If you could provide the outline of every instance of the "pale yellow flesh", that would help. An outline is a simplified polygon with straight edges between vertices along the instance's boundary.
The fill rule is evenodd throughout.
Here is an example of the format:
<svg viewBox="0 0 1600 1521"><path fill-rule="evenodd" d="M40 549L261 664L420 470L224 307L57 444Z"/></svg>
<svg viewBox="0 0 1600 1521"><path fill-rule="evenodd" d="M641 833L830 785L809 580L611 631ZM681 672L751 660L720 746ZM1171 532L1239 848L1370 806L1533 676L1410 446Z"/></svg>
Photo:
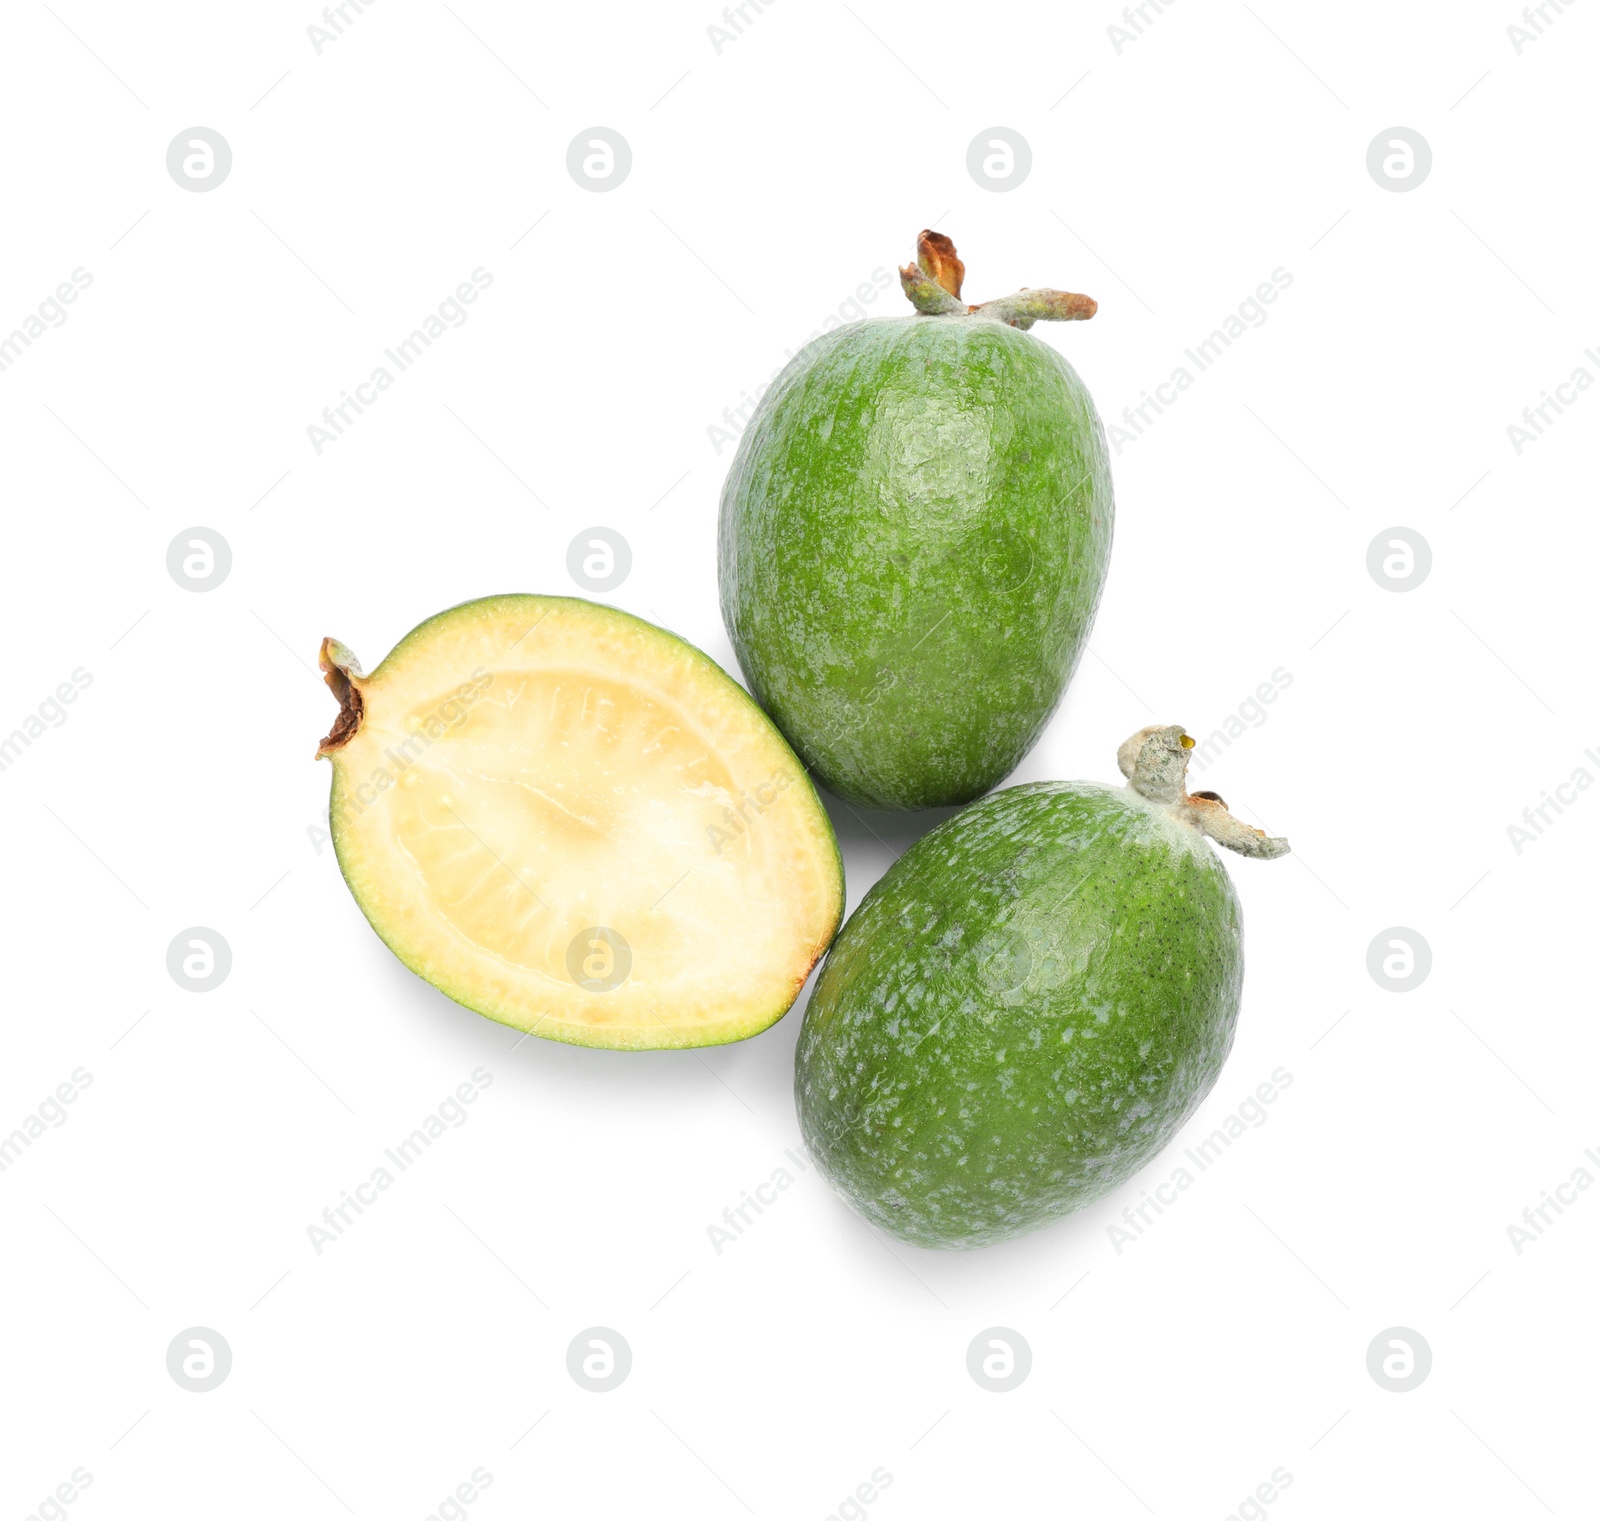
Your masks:
<svg viewBox="0 0 1600 1521"><path fill-rule="evenodd" d="M792 752L742 690L706 657L674 637L624 614L576 599L502 596L451 610L411 633L371 677L354 677L365 706L359 730L334 758L333 828L341 866L362 910L400 960L455 999L499 1021L557 1040L630 1049L718 1044L759 1032L786 1012L836 929L842 909L842 873L830 823Z"/></svg>

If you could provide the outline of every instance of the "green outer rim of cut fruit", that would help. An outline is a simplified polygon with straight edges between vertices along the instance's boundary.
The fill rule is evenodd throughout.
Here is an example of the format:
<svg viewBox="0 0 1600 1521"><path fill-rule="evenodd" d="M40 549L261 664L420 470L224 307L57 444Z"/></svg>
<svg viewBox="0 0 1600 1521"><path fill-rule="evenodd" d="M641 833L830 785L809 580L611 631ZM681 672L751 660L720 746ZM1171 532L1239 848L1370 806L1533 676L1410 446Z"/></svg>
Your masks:
<svg viewBox="0 0 1600 1521"><path fill-rule="evenodd" d="M774 1009L761 1009L721 1038L706 1040L672 1040L673 1027L663 1027L664 1039L647 1044L626 1044L593 1038L599 1032L564 1023L542 1022L534 1032L477 1001L469 991L435 982L423 974L414 957L387 932L370 911L357 877L360 869L341 840L340 819L346 804L345 772L336 750L327 756L334 763L330 805L330 833L339 870L353 898L376 935L403 966L456 1003L501 1025L560 1043L606 1050L637 1051L704 1048L737 1043L770 1028L786 1014L839 931L845 902L844 863L832 825L807 771L777 728L739 683L712 659L684 638L623 610L582 598L554 595L506 593L487 596L457 604L421 622L400 639L374 670L358 677L359 685L367 685L390 673L427 633L473 614L525 604L529 611L559 603L639 628L687 653L703 675L713 683L720 681L746 701L778 754L788 756L822 827L815 832L829 847L834 868L835 906L832 930L818 947L790 999Z"/></svg>

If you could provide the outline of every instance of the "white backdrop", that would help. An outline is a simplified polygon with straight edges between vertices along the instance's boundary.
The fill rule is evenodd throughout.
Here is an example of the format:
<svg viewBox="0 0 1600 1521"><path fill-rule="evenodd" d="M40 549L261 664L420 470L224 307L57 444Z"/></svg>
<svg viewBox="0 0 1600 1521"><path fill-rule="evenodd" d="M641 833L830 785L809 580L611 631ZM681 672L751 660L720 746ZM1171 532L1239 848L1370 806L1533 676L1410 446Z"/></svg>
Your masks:
<svg viewBox="0 0 1600 1521"><path fill-rule="evenodd" d="M59 0L7 8L0 317L7 586L0 722L10 964L0 1096L4 1301L3 1514L49 1518L665 1516L741 1518L1540 1516L1589 1513L1600 1162L1593 946L1600 734L1593 684L1594 467L1600 322L1593 295L1596 12L1498 3L1011 5L1006 14L879 0L535 8L478 0L146 6ZM335 709L313 667L325 633L374 664L410 626L456 601L499 591L572 592L567 545L595 525L626 539L633 568L607 600L674 629L736 670L716 605L714 515L741 407L824 322L908 309L887 278L925 225L956 239L974 299L1051 284L1099 298L1093 323L1034 330L1079 368L1112 431L1119 522L1093 648L1055 721L1015 778L1114 778L1116 744L1154 720L1222 736L1200 782L1295 846L1284 862L1227 861L1245 904L1249 963L1237 1047L1202 1113L1135 1184L1044 1233L978 1254L932 1254L876 1237L800 1163L790 1075L800 1009L758 1039L706 1052L621 1055L524 1040L452 1004L398 966L360 918L323 837L329 772L310 758ZM853 903L930 819L855 815L835 805ZM441 1107L439 1142L320 1252L307 1231ZM168 972L168 946L191 929L230 949L227 977L203 993ZM568 1345L598 1326L632 1365L608 1392L568 1374ZM1031 1369L1006 1393L968 1374L968 1347L994 1327ZM719 1253L707 1229L782 1166L796 1182ZM436 341L383 392L356 390L410 331L442 308ZM1233 1115L1238 1138L1202 1171L1185 1153ZM1143 1199L1183 1168L1194 1181L1158 1214Z"/></svg>

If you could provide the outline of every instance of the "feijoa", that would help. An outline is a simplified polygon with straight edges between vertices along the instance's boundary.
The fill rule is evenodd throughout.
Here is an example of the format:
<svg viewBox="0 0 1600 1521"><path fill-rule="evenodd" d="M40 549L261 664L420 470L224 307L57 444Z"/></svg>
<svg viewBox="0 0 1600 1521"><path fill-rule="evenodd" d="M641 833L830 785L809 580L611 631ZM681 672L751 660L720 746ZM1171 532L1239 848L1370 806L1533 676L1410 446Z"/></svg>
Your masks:
<svg viewBox="0 0 1600 1521"><path fill-rule="evenodd" d="M725 624L750 687L817 779L842 798L893 809L965 802L997 785L1026 754L1057 705L1083 650L1100 596L1112 539L1113 494L1103 429L1085 385L1061 354L1025 331L1036 321L1087 319L1097 307L1088 297L1035 289L973 307L959 300L964 268L947 237L924 231L915 264L899 272L916 314L863 320L829 332L804 348L765 393L743 436L723 492L719 531L720 590Z"/></svg>
<svg viewBox="0 0 1600 1521"><path fill-rule="evenodd" d="M325 640L321 664L341 712L318 752L333 762L331 829L340 866L358 904L380 937L406 966L463 1005L518 1029L563 1042L627 1049L715 1045L762 1031L788 1009L838 926L844 896L841 863L830 822L793 752L742 689L705 655L678 637L615 609L574 598L512 594L473 601L433 617L408 634L369 676L344 646Z"/></svg>
<svg viewBox="0 0 1600 1521"><path fill-rule="evenodd" d="M1080 1208L1127 1180L1166 1144L1211 1089L1232 1044L1243 973L1241 909L1227 872L1206 838L1261 859L1284 854L1288 845L1236 820L1216 794L1188 794L1183 781L1193 739L1171 726L1141 730L1118 753L1126 788L1083 782L1033 783L995 793L944 823L912 846L866 896L833 945L806 1012L797 1050L796 1097L803 1136L822 1172L870 1222L908 1241L934 1247L978 1247L1017 1236Z"/></svg>

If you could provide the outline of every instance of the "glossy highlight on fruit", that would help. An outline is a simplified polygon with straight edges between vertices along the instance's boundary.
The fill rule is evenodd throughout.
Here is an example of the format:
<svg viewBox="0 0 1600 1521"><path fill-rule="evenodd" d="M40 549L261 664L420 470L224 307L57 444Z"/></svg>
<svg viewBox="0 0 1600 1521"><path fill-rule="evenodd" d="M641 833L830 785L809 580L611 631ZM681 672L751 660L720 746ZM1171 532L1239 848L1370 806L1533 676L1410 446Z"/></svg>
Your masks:
<svg viewBox="0 0 1600 1521"><path fill-rule="evenodd" d="M1227 872L1206 838L1264 860L1289 847L1236 820L1215 793L1188 794L1183 783L1193 739L1169 725L1139 731L1118 752L1127 788L1084 782L1038 782L995 793L941 825L908 850L862 901L829 953L806 1012L796 1056L796 1097L803 1137L822 1172L870 1222L910 1242L935 1247L980 1247L1025 1233L1086 1205L1127 1180L1169 1141L1214 1085L1232 1043L1243 976L1241 909Z"/></svg>
<svg viewBox="0 0 1600 1521"><path fill-rule="evenodd" d="M706 656L674 635L618 610L574 598L509 594L459 605L414 628L369 676L342 645L325 640L320 661L341 713L317 753L333 762L331 828L341 870L370 924L403 964L460 1003L507 1025L562 1042L626 1049L699 1046L740 1040L769 1026L786 1012L837 928L843 905L842 867L831 825L793 752L743 690Z"/></svg>
<svg viewBox="0 0 1600 1521"><path fill-rule="evenodd" d="M723 492L719 529L720 588L725 625L752 690L816 777L839 797L877 807L906 808L971 801L1001 781L1027 753L1057 705L1084 649L1107 569L1113 526L1112 486L1103 430L1085 385L1062 356L1026 331L1037 320L1082 320L1096 311L1089 297L1037 289L973 307L958 299L965 270L947 237L924 231L916 264L900 271L916 314L855 322L804 347L766 393L743 436Z"/></svg>

